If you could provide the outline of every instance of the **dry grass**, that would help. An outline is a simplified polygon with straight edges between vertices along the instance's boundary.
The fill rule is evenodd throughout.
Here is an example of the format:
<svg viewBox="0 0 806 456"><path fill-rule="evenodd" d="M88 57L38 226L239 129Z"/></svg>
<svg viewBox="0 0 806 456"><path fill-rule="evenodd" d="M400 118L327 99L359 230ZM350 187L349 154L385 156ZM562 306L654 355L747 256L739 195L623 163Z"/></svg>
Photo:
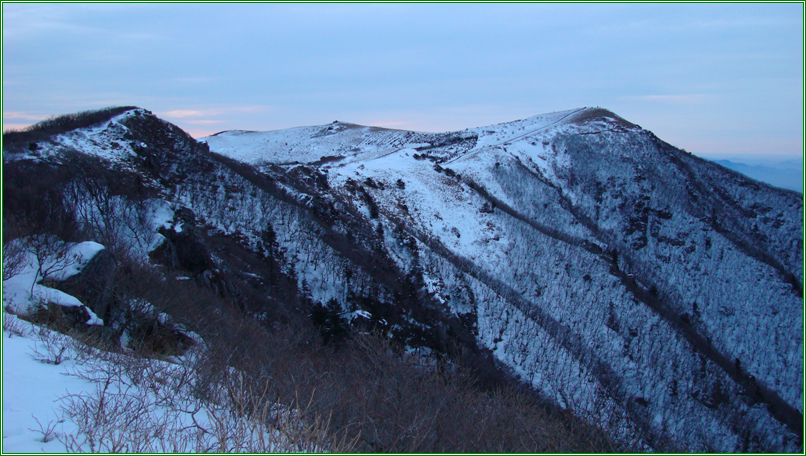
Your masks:
<svg viewBox="0 0 806 456"><path fill-rule="evenodd" d="M69 359L73 361L67 374L95 383L94 391L64 395L59 401L63 420L69 420L77 426L77 431L65 434L54 430L59 422L39 423L39 430L45 443L57 439L64 444L66 452L117 453L121 452L148 453L158 452L181 453L236 452L240 453L311 452L353 452L357 440L335 439L330 435L330 417L311 410L311 401L294 400L288 405L281 405L271 393L271 382L266 379L259 381L232 368L225 368L219 375L211 376L211 358L203 348L170 362L142 356L135 352L123 353L97 347L99 340L88 340L85 334L72 333L77 338L53 332L42 326L31 333L36 343L33 356L41 362L59 364ZM17 321L9 318L4 320L7 331ZM21 324L15 331L23 333Z"/></svg>

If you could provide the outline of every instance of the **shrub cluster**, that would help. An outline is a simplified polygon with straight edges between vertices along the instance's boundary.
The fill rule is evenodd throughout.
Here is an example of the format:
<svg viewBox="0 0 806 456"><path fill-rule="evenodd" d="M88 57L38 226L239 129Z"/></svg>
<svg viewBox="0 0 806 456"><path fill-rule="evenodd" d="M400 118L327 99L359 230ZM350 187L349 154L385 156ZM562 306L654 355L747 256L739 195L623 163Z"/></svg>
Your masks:
<svg viewBox="0 0 806 456"><path fill-rule="evenodd" d="M233 452L238 453L351 452L356 442L334 441L328 433L329 422L327 417L308 412L306 402L294 402L289 408L269 399L268 381L254 379L233 369L212 373L214 366L204 347L197 347L182 357L169 362L146 356L140 351L121 353L101 339L74 332L62 335L41 327L31 328L5 313L3 330L34 339L33 359L55 365L71 360L65 373L95 384L94 390L67 393L56 401L63 417L76 424L76 430L65 432L57 425L63 421L38 422L39 429L30 429L42 434L42 443L58 439L65 447L66 452L119 453L184 453Z"/></svg>

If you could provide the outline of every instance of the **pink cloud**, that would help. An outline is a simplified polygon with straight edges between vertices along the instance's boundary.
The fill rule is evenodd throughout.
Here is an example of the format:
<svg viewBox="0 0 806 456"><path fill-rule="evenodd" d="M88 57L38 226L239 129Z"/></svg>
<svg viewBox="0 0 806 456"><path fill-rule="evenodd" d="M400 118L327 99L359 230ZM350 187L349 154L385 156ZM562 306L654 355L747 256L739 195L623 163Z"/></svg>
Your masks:
<svg viewBox="0 0 806 456"><path fill-rule="evenodd" d="M3 131L14 130L21 130L31 125L30 123L9 123L3 122Z"/></svg>
<svg viewBox="0 0 806 456"><path fill-rule="evenodd" d="M14 111L3 111L3 118L16 119L21 119L34 121L38 121L43 120L47 118L47 116L27 114L22 112Z"/></svg>

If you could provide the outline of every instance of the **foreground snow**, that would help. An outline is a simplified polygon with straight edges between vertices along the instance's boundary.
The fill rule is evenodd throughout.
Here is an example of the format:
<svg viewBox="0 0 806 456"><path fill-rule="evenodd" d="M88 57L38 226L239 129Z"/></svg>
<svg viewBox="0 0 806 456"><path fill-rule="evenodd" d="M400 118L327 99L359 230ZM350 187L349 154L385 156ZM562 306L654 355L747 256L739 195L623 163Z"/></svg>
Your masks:
<svg viewBox="0 0 806 456"><path fill-rule="evenodd" d="M44 347L32 337L37 328L30 323L20 320L16 316L4 313L3 347L3 453L14 453L65 452L65 446L60 440L66 436L75 434L78 428L74 423L65 421L60 406L61 400L69 394L91 394L95 387L94 383L72 376L65 375L74 365L73 360L68 360L59 365L40 362L34 359ZM11 332L5 328L10 325L18 328L20 333ZM49 428L52 432L46 433Z"/></svg>
<svg viewBox="0 0 806 456"><path fill-rule="evenodd" d="M243 384L245 378L235 371L228 371L212 380L199 369L200 355L198 351L167 361L139 358L128 354L112 353L94 349L65 335L56 333L4 313L3 348L3 453L123 452L170 453L203 452L322 452L328 445L324 422L304 423L296 412L232 386ZM245 410L253 410L251 418L244 415Z"/></svg>

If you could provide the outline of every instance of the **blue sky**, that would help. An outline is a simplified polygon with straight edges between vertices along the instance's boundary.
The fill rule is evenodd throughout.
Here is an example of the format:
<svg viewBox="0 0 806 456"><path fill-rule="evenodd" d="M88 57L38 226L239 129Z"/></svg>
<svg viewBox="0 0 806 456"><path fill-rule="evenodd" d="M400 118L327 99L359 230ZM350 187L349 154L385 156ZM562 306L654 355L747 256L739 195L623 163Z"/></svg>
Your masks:
<svg viewBox="0 0 806 456"><path fill-rule="evenodd" d="M510 121L538 114L587 106L602 106L654 132L667 142L702 155L801 155L803 148L803 4L310 4L3 4L3 128L24 126L51 115L122 104L143 106L198 137L228 129L265 130L342 121L424 131L446 131Z"/></svg>

